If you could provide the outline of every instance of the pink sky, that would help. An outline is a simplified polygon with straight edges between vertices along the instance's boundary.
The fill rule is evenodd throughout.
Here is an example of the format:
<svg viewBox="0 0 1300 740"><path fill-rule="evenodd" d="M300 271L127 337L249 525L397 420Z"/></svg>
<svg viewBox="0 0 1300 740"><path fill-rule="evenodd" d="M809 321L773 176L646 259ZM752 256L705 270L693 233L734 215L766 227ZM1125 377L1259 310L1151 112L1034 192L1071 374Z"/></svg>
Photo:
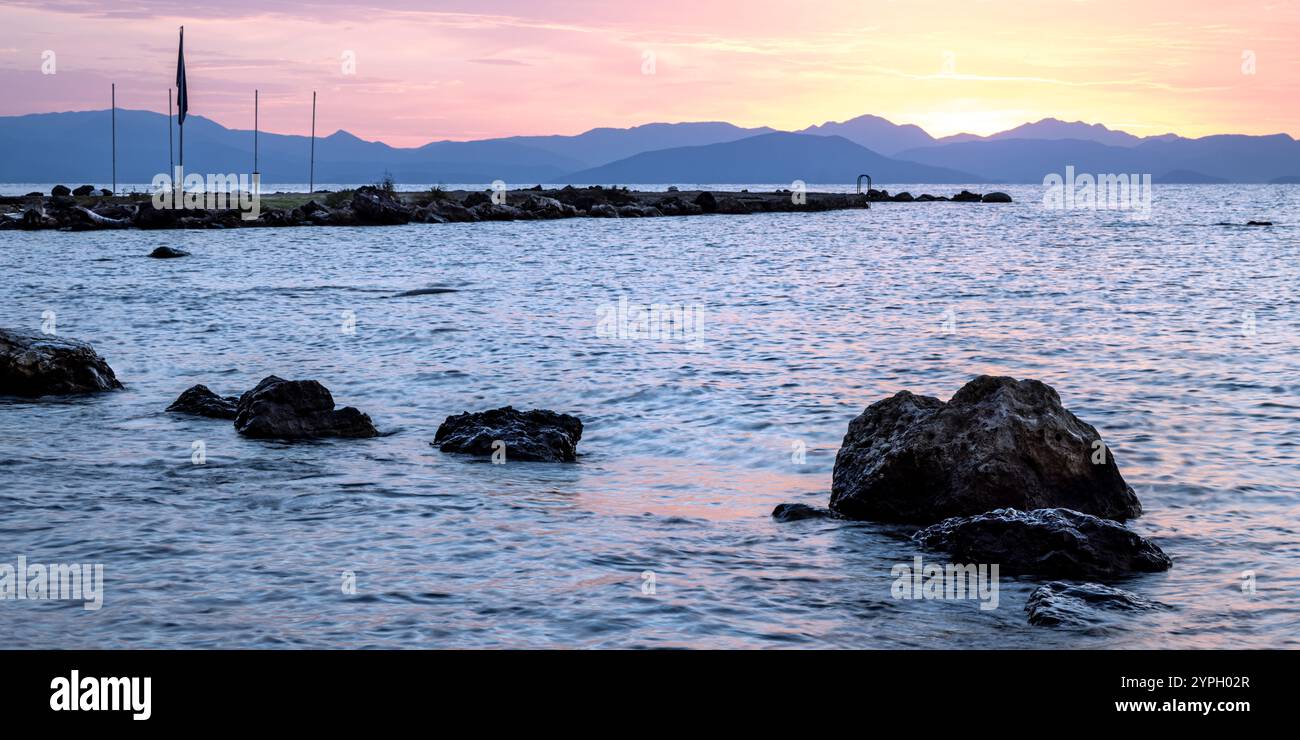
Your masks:
<svg viewBox="0 0 1300 740"><path fill-rule="evenodd" d="M719 120L789 129L873 112L899 123L918 123L936 136L966 131L985 134L1047 116L1102 123L1138 134L1289 133L1300 138L1300 3L1295 0L1000 0L708 1L532 0L528 2L369 0L347 1L224 0L180 14L175 0L8 0L0 10L0 115L107 108L110 82L117 82L119 107L165 111L167 88L174 78L177 25L185 24L191 111L235 128L251 128L253 87L261 89L263 130L306 134L313 88L320 94L318 134L344 128L364 138L408 146L435 140L522 134L577 133L595 126L626 126L655 121ZM41 74L45 51L54 51L55 74ZM352 52L356 74L344 74L343 61Z"/></svg>

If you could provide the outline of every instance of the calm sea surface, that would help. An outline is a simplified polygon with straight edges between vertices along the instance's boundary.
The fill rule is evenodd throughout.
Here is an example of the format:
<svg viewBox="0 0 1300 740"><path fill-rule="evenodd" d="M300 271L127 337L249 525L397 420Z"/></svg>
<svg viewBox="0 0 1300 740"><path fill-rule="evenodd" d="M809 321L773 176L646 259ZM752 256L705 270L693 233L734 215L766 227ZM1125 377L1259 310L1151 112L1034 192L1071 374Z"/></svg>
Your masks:
<svg viewBox="0 0 1300 740"><path fill-rule="evenodd" d="M79 602L0 601L4 647L1299 647L1300 640L1300 186L1158 186L1149 221L1112 211L1044 211L1038 187L1011 187L1015 205L895 204L824 214L177 232L0 233L0 325L38 329L51 311L59 334L90 341L114 367L126 391L72 400L0 401L0 562L103 563L104 608L86 612ZM901 388L945 398L981 372L1038 378L1057 388L1066 406L1101 430L1148 513L1131 525L1167 550L1175 568L1116 584L1168 606L1082 630L1027 627L1022 606L1039 579L1002 577L998 609L980 610L976 601L895 601L890 569L918 554L905 527L821 521L775 524L767 515L780 502L826 503L835 452L852 416ZM341 404L361 407L388 437L290 444L242 439L227 422L164 414L167 404L195 382L235 395L269 374L321 380ZM577 464L494 464L441 453L428 444L446 415L509 404L576 413L586 424ZM702 310L698 341L622 339L597 333L598 312L623 298L633 305L674 304ZM164 243L194 253L181 261L144 257ZM400 298L401 291L435 286L456 291ZM1243 571L1254 571L1256 594L1242 593ZM206 448L206 464L190 462L196 440ZM343 572L355 574L356 594L343 591ZM1272 219L1272 228L1219 225ZM952 186L908 188L951 195Z"/></svg>

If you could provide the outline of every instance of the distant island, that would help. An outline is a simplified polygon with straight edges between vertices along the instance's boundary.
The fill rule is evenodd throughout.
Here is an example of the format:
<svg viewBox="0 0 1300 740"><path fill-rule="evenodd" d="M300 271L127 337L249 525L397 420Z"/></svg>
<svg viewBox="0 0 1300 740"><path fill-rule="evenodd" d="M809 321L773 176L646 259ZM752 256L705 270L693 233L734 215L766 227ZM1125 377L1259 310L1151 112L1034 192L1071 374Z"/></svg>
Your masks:
<svg viewBox="0 0 1300 740"><path fill-rule="evenodd" d="M315 182L320 183L368 183L387 176L400 183L489 183L499 179L513 186L541 183L608 184L677 184L788 183L829 184L852 183L858 174L871 174L877 184L924 183L1041 183L1045 175L1072 166L1079 172L1149 174L1159 183L1300 183L1300 142L1288 135L1249 136L1228 134L1189 139L1172 134L1141 137L1101 125L1048 118L988 136L962 134L936 139L916 125L899 125L877 116L864 115L847 121L826 123L791 132L766 127L746 128L723 122L655 123L628 128L598 128L573 136L521 136L471 141L435 141L420 147L398 148L338 131L315 141ZM0 183L108 182L110 177L110 111L100 110L0 117ZM168 169L167 116L149 111L117 110L117 181L144 184ZM252 167L253 132L230 129L193 114L186 124L186 169L191 172L250 172ZM309 137L260 132L259 168L265 183L306 182Z"/></svg>

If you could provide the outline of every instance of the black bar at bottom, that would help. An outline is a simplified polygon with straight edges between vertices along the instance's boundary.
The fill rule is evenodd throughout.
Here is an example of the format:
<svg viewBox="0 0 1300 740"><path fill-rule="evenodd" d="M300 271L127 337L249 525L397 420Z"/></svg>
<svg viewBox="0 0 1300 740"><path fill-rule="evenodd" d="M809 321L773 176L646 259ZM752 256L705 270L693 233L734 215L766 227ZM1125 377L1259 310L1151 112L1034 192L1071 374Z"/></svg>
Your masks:
<svg viewBox="0 0 1300 740"><path fill-rule="evenodd" d="M126 723L128 730L162 725L208 729L238 729L273 721L299 727L386 724L472 716L482 721L524 721L552 727L591 721L594 708L626 714L635 725L687 711L698 717L755 721L818 721L832 715L874 722L873 716L943 724L981 718L1027 728L1023 721L1047 721L1057 729L1141 722L1167 726L1229 721L1238 726L1286 719L1297 703L1292 697L1297 653L1276 651L1202 651L1029 652L956 650L904 652L574 652L150 651L3 651L0 687L6 720L31 720L50 730L69 723L96 725ZM143 705L143 682L104 682L104 678L149 678L148 708L120 708ZM85 708L120 691L118 711Z"/></svg>

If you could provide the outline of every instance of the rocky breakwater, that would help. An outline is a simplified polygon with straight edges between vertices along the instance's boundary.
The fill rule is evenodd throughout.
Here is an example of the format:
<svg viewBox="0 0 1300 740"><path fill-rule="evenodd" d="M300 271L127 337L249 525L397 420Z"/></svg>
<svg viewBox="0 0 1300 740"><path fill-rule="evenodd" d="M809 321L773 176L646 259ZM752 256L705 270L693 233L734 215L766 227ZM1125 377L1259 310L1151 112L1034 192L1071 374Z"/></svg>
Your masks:
<svg viewBox="0 0 1300 740"><path fill-rule="evenodd" d="M892 196L885 190L872 190L864 194L775 191L768 192L640 191L603 186L501 191L431 191L420 193L399 193L390 188L367 186L353 190L330 193L261 195L255 210L231 208L159 208L150 196L113 196L109 193L56 187L49 197L37 193L19 197L0 197L0 229L84 231L106 229L219 229L253 227L340 226L388 226L412 223L463 223L574 218L633 218L827 211L868 207L873 201L910 202L941 201L984 203L1011 202L1004 192L981 195L964 191L951 197L900 193Z"/></svg>

